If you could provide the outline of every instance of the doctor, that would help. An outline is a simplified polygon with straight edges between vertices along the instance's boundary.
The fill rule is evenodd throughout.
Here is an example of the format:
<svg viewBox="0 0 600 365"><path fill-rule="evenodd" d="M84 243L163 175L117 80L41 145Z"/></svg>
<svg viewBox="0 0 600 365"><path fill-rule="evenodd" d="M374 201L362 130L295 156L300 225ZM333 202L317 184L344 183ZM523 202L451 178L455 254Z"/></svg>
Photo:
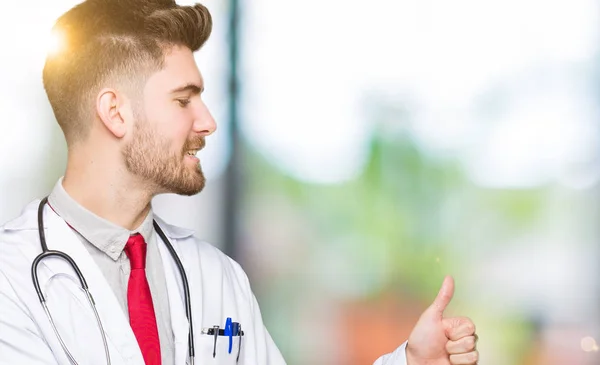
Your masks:
<svg viewBox="0 0 600 365"><path fill-rule="evenodd" d="M202 99L203 80L192 55L208 39L213 22L205 6L181 7L171 0L86 0L60 17L53 30L62 38L61 49L47 57L43 75L44 87L68 146L68 161L64 177L58 181L46 200L36 200L25 208L22 215L0 227L0 365L100 364L212 364L281 365L286 363L263 324L259 308L242 267L215 248L195 238L191 231L166 223L152 213L151 198L160 193L191 195L202 191L205 181L196 154L205 144L205 139L216 130L215 122ZM448 276L433 304L424 312L406 343L376 361L378 365L466 365L478 362L474 324L467 318L444 318L443 313L452 296L455 284ZM53 254L32 265L44 247L72 258L82 276L66 258ZM89 300L81 284L88 286L93 300Z"/></svg>

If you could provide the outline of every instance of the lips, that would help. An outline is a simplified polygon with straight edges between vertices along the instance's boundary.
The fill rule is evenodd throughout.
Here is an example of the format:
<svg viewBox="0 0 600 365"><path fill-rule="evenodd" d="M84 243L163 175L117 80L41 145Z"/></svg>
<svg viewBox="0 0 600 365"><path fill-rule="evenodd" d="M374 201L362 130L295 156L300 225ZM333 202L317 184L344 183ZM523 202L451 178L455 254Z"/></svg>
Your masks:
<svg viewBox="0 0 600 365"><path fill-rule="evenodd" d="M184 148L184 153L185 155L194 156L201 150L205 147L205 140L203 137L199 137L189 142Z"/></svg>

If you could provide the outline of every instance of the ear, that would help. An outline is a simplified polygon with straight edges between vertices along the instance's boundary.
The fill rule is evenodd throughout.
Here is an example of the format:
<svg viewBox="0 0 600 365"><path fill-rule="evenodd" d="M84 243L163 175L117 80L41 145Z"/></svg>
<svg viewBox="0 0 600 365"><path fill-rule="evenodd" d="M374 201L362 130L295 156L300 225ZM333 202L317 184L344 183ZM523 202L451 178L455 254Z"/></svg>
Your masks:
<svg viewBox="0 0 600 365"><path fill-rule="evenodd" d="M128 104L126 102L123 95L118 93L115 89L105 88L99 92L96 102L97 113L101 122L116 138L123 138L126 133L128 128L127 123L127 116L128 114L126 110Z"/></svg>

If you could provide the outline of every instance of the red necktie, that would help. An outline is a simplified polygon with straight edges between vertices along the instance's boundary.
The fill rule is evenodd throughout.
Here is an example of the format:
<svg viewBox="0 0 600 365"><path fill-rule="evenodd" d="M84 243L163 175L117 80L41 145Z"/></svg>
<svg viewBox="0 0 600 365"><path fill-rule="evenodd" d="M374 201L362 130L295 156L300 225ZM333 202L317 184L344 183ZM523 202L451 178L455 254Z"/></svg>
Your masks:
<svg viewBox="0 0 600 365"><path fill-rule="evenodd" d="M157 325L151 294L145 271L147 245L140 233L130 236L125 247L125 251L130 261L131 271L128 286L127 296L130 324L137 340L143 356L146 365L161 365L161 356Z"/></svg>

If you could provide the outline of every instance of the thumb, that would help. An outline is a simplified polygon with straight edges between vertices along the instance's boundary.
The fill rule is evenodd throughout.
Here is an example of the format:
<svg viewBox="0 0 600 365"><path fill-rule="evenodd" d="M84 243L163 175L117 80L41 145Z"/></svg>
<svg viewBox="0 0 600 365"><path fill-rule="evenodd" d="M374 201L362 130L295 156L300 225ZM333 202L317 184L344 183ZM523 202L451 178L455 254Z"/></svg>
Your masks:
<svg viewBox="0 0 600 365"><path fill-rule="evenodd" d="M441 288L438 294L430 308L437 316L442 317L444 311L450 302L453 296L454 292L454 279L450 276L446 276L444 280Z"/></svg>

